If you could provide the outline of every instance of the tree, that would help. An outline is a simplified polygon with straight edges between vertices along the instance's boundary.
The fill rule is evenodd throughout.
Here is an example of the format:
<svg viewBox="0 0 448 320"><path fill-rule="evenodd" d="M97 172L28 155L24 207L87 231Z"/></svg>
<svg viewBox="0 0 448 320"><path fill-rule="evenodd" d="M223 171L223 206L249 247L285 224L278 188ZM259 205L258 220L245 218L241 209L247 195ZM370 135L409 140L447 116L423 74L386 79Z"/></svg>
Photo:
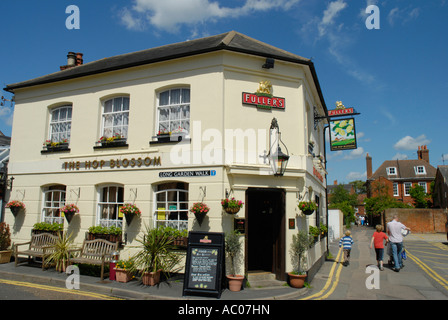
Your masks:
<svg viewBox="0 0 448 320"><path fill-rule="evenodd" d="M430 203L431 204L429 195L426 193L423 187L417 184L416 183L409 191L409 193L413 200L414 206L416 208L426 208L430 207Z"/></svg>
<svg viewBox="0 0 448 320"><path fill-rule="evenodd" d="M354 207L358 204L357 198L357 194L350 194L342 185L338 185L333 191L329 199L330 203L329 204L329 209L339 209L343 212L345 224L349 225L350 223L355 221L354 212L355 212Z"/></svg>
<svg viewBox="0 0 448 320"><path fill-rule="evenodd" d="M360 180L356 180L348 183L352 185L353 185L354 189L357 194L363 194L367 193L367 190L365 181Z"/></svg>
<svg viewBox="0 0 448 320"><path fill-rule="evenodd" d="M404 208L408 206L402 202L398 201L389 194L389 190L388 186L384 183L380 181L372 184L371 187L374 195L376 196L365 199L365 209L368 215L373 216L371 217L376 217L380 216L382 212L388 208Z"/></svg>

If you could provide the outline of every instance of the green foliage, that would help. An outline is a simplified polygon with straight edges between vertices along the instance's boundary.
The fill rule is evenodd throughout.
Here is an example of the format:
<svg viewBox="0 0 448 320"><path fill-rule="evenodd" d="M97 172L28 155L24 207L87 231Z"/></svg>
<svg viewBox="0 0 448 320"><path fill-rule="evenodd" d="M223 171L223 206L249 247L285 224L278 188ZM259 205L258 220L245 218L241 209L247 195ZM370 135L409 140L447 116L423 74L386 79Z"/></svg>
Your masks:
<svg viewBox="0 0 448 320"><path fill-rule="evenodd" d="M310 226L309 227L309 234L313 236L314 238L318 237L320 232L318 227Z"/></svg>
<svg viewBox="0 0 448 320"><path fill-rule="evenodd" d="M422 186L415 184L409 191L409 193L413 200L414 206L416 208L426 208L430 207L431 202L430 201L430 196L427 194Z"/></svg>
<svg viewBox="0 0 448 320"><path fill-rule="evenodd" d="M365 209L368 215L373 215L371 216L376 217L378 216L385 210L389 208L405 208L409 207L409 206L389 196L376 196L378 197L374 197L365 199Z"/></svg>
<svg viewBox="0 0 448 320"><path fill-rule="evenodd" d="M234 260L237 254L241 251L242 247L242 245L240 241L240 235L238 231L234 230L233 232L229 233L226 234L225 239L225 250L229 257L231 262L231 273L232 275L236 275L235 269L235 265Z"/></svg>
<svg viewBox="0 0 448 320"><path fill-rule="evenodd" d="M306 231L300 230L297 234L293 236L292 242L290 250L291 258L292 265L294 266L294 273L300 274L304 274L303 268L303 264L305 256L305 252L313 245L314 241L314 237Z"/></svg>
<svg viewBox="0 0 448 320"><path fill-rule="evenodd" d="M175 272L181 268L177 266L181 258L175 251L177 247L174 244L173 237L168 234L170 233L164 232L164 228L149 228L147 225L146 231L142 239L136 240L141 244L140 249L133 257L134 265L130 270L135 271L139 270L143 273L148 272L155 272L161 269L166 275L171 272Z"/></svg>
<svg viewBox="0 0 448 320"><path fill-rule="evenodd" d="M188 237L188 231L187 229L181 230L167 226L166 227L162 226L161 225L158 229L161 231L162 231L170 236L175 238L182 237Z"/></svg>
<svg viewBox="0 0 448 320"><path fill-rule="evenodd" d="M329 209L338 209L342 211L344 216L344 220L346 225L350 225L350 223L355 221L354 213L355 213L354 207L356 206L358 202L357 198L357 194L350 194L342 185L338 185L333 191L329 199L330 203L329 204Z"/></svg>
<svg viewBox="0 0 448 320"><path fill-rule="evenodd" d="M122 229L118 227L114 226L107 227L99 226L93 226L88 229L89 233L96 234L102 234L121 235L122 233Z"/></svg>
<svg viewBox="0 0 448 320"><path fill-rule="evenodd" d="M63 229L63 224L54 223L40 222L42 223L38 223L34 224L33 228L34 230L43 231L53 231L51 232L58 231L62 231Z"/></svg>
<svg viewBox="0 0 448 320"><path fill-rule="evenodd" d="M0 222L0 251L3 251L8 249L11 244L11 235L9 225L5 224L7 223L2 222L1 224Z"/></svg>
<svg viewBox="0 0 448 320"><path fill-rule="evenodd" d="M67 265L70 257L70 250L74 249L73 245L73 241L72 234L68 235L59 233L58 235L58 239L54 245L54 249L48 258L48 263L54 262L56 265L56 269L62 271L62 267Z"/></svg>

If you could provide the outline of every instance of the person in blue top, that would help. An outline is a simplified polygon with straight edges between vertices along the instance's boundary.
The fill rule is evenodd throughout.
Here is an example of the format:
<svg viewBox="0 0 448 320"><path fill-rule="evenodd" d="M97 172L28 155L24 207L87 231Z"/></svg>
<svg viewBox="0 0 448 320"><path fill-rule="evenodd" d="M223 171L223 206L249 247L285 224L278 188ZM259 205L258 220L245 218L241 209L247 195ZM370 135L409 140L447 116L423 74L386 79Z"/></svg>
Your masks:
<svg viewBox="0 0 448 320"><path fill-rule="evenodd" d="M348 229L345 233L345 236L341 238L339 243L339 247L343 246L344 259L343 264L344 266L348 266L349 264L351 248L352 248L353 240L351 236L350 237L351 233Z"/></svg>

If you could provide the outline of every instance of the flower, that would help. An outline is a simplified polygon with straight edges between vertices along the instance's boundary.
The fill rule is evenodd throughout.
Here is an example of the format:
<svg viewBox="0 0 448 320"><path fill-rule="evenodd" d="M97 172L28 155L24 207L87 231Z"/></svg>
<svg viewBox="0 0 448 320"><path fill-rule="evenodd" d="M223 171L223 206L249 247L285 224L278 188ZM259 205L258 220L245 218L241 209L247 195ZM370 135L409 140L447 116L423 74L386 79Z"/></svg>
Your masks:
<svg viewBox="0 0 448 320"><path fill-rule="evenodd" d="M123 214L129 214L136 215L140 215L141 213L140 209L135 205L130 203L127 203L120 207L120 212Z"/></svg>
<svg viewBox="0 0 448 320"><path fill-rule="evenodd" d="M132 268L134 264L134 260L133 262L132 258L127 259L129 260L119 260L116 264L115 269L119 269L128 270Z"/></svg>
<svg viewBox="0 0 448 320"><path fill-rule="evenodd" d="M192 208L190 210L191 212L196 213L202 213L206 214L208 213L210 209L205 203L199 202L198 203L194 203Z"/></svg>
<svg viewBox="0 0 448 320"><path fill-rule="evenodd" d="M301 211L313 211L317 209L317 206L315 202L311 201L301 201L298 206Z"/></svg>
<svg viewBox="0 0 448 320"><path fill-rule="evenodd" d="M60 145L64 143L68 143L68 140L66 139L63 140L58 142L55 142L51 140L46 140L43 145L47 147L55 147Z"/></svg>
<svg viewBox="0 0 448 320"><path fill-rule="evenodd" d="M25 208L25 204L24 203L20 201L15 200L10 202L9 201L6 205L6 208Z"/></svg>
<svg viewBox="0 0 448 320"><path fill-rule="evenodd" d="M114 136L110 137L103 136L99 139L98 143L110 143L117 139L121 139L124 138L123 136L119 134L115 134Z"/></svg>
<svg viewBox="0 0 448 320"><path fill-rule="evenodd" d="M243 205L244 203L240 200L236 200L235 198L231 198L231 199L226 198L221 200L221 204L223 208L223 209L230 208L238 208L240 209Z"/></svg>
<svg viewBox="0 0 448 320"><path fill-rule="evenodd" d="M74 204L68 204L60 208L60 212L69 213L79 213L79 208Z"/></svg>

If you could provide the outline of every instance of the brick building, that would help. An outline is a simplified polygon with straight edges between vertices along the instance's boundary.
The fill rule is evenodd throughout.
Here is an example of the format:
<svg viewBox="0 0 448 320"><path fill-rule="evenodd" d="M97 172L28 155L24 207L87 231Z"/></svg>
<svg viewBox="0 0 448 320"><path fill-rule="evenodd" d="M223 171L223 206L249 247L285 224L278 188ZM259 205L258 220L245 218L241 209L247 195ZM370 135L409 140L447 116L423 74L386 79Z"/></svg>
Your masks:
<svg viewBox="0 0 448 320"><path fill-rule="evenodd" d="M413 160L385 160L378 169L372 173L372 158L368 153L366 157L367 179L367 193L368 197L372 197L377 194L379 185L384 185L389 195L402 202L412 204L413 202L409 192L412 187L417 184L423 187L426 193L431 194L430 185L434 180L436 175L436 169L429 163L429 149L425 145L418 148L417 154L419 159Z"/></svg>

